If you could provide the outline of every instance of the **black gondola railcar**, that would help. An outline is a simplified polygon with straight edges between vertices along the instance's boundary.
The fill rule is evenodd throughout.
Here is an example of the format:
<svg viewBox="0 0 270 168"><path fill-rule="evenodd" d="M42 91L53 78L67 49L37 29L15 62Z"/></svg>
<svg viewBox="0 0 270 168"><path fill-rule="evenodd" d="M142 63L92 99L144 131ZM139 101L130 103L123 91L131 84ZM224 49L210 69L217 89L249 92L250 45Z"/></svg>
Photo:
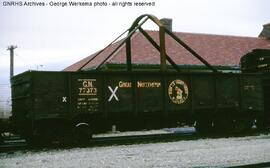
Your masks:
<svg viewBox="0 0 270 168"><path fill-rule="evenodd" d="M53 136L57 136L61 137L65 133L69 134L73 130L77 133L81 132L85 129L88 131L98 132L109 130L112 125L116 125L120 130L130 129L157 128L175 126L180 123L184 123L192 126L196 120L196 130L203 131L210 131L213 127L222 132L232 128L239 129L239 126L249 129L254 119L263 117L263 101L261 84L258 75L249 74L197 73L174 73L170 72L166 73L154 72L84 72L47 72L29 71L22 74L15 76L12 81L12 96L13 114L12 119L17 122L18 128L24 137L39 136L43 139Z"/></svg>
<svg viewBox="0 0 270 168"><path fill-rule="evenodd" d="M93 133L108 130L115 124L119 130L170 127L176 126L182 123L193 126L200 132L210 132L215 130L221 132L235 131L240 132L250 129L254 120L261 121L264 116L263 92L260 74L226 73L219 72L193 50L170 31L155 17L151 15L142 15L136 19L132 26L128 29L129 33L120 43L118 47L93 71L85 72L47 72L29 71L18 75L12 78L12 122L17 126L16 131L30 142L35 141L51 142L56 139L60 141L64 140L87 141ZM160 53L160 71L156 72L141 71L141 72L132 71L131 60L131 51L130 38L138 29ZM193 72L187 73L182 72L170 57L166 54L165 41L165 33L171 37L209 68L209 71L198 73ZM100 66L124 44L126 44L127 72L111 72L99 70ZM140 27L148 18L159 26L159 45ZM170 64L178 72L166 71L166 62Z"/></svg>

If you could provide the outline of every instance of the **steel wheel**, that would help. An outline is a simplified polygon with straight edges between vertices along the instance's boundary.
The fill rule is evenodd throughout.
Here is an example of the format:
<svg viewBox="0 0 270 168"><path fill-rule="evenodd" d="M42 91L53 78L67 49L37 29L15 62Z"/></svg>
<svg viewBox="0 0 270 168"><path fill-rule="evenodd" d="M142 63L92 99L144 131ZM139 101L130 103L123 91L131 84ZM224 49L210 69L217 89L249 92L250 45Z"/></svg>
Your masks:
<svg viewBox="0 0 270 168"><path fill-rule="evenodd" d="M74 136L76 143L81 144L85 144L89 143L91 138L92 138L92 134L91 129L88 123L82 123L84 122L76 124L75 129L75 138Z"/></svg>

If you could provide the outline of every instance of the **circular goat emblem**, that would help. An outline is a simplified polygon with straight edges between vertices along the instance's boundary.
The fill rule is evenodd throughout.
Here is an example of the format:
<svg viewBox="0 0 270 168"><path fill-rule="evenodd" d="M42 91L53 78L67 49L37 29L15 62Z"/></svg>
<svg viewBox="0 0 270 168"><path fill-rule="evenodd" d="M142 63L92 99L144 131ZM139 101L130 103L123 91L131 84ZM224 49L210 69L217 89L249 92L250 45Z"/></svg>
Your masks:
<svg viewBox="0 0 270 168"><path fill-rule="evenodd" d="M187 100L188 96L189 92L188 94L188 89L187 84L183 81L178 79L173 81L172 81L169 86L168 89L168 93L169 97L173 103L177 104L181 104L185 102Z"/></svg>

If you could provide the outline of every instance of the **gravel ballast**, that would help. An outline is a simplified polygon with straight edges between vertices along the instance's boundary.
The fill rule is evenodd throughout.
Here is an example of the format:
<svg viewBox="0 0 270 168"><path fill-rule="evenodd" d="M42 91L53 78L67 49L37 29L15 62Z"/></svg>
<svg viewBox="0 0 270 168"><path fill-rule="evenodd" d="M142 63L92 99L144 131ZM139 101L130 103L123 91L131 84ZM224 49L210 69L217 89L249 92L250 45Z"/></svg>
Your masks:
<svg viewBox="0 0 270 168"><path fill-rule="evenodd" d="M11 153L0 153L0 168L37 167L51 168L58 167L66 168L70 167L94 167L98 168L103 167L107 168L114 167L124 168L128 167L132 168L145 167L160 167L164 168L179 167L223 167L266 162L270 162L270 135L261 135L257 136L253 136L233 138L204 139L196 140L185 140L176 142L156 143L143 144L125 145L98 147L63 149L31 151L19 151Z"/></svg>

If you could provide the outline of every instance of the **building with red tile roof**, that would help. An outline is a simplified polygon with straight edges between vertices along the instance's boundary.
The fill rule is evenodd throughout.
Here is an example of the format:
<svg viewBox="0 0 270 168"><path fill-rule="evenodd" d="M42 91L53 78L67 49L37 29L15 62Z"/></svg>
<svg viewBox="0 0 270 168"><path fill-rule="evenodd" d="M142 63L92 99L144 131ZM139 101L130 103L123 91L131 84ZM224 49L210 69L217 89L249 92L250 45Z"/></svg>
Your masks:
<svg viewBox="0 0 270 168"><path fill-rule="evenodd" d="M270 36L262 35L265 30L263 30L259 37L247 37L224 35L219 35L203 34L193 33L175 32L173 33L213 66L218 67L239 67L240 58L244 55L255 49L270 49ZM95 57L98 52L87 57L65 68L64 71L92 70L97 68L105 59L104 66L117 65L126 65L126 50L125 44L107 60L106 59L110 54L122 41L121 39L103 51ZM131 37L131 57L133 65L160 65L160 54L144 36L138 31ZM166 52L177 65L182 66L196 66L201 67L203 64L173 39L169 36L167 34L165 39L166 43ZM159 31L146 31L155 41L159 45ZM265 24L263 28L267 28L269 24Z"/></svg>

